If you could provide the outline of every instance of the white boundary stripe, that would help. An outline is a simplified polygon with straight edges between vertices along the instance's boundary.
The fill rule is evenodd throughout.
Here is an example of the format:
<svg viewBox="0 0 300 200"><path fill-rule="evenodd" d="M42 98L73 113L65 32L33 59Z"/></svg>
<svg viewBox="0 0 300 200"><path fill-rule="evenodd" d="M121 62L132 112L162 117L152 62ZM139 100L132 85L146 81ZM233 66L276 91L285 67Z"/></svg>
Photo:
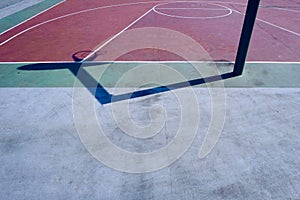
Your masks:
<svg viewBox="0 0 300 200"><path fill-rule="evenodd" d="M300 64L300 60L299 62L292 62L278 61L248 61L245 63L253 64L251 63L258 64Z"/></svg>
<svg viewBox="0 0 300 200"><path fill-rule="evenodd" d="M47 11L48 11L53 8L65 2L66 2L66 0L62 0L64 1L61 1L54 5L42 11L31 17L16 25L6 30L1 33L0 32L0 36L5 33L22 24L34 18Z"/></svg>
<svg viewBox="0 0 300 200"><path fill-rule="evenodd" d="M221 62L215 61L86 61L83 63L88 63L92 64L103 63L103 64L108 63L118 63L122 64L122 63L126 64L131 63L167 63L174 64L197 63L201 63L205 64L206 63L211 64L209 63L226 64L233 64L236 62L232 61L219 61ZM70 61L44 61L40 62L32 61L28 61L26 62L0 62L0 65L7 64L54 64L76 64L76 62ZM281 61L283 62L277 61L246 61L246 64L299 64L300 66L300 61L298 62L287 62Z"/></svg>
<svg viewBox="0 0 300 200"><path fill-rule="evenodd" d="M152 8L145 13L130 24L121 31L112 37L104 43L98 47L94 50L89 55L84 58L81 62L83 62L90 57L96 52L103 48L104 47L120 35L127 30L141 19L153 10L153 8Z"/></svg>

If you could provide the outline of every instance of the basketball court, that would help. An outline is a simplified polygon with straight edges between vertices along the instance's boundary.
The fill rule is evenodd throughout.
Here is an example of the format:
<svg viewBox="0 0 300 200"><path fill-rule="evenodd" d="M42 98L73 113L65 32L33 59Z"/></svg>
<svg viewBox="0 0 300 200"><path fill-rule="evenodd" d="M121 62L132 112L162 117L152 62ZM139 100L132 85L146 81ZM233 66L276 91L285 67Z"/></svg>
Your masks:
<svg viewBox="0 0 300 200"><path fill-rule="evenodd" d="M0 8L3 13L0 20L0 124L1 196L7 199L67 198L82 199L292 199L300 199L300 158L300 122L300 4L292 0L261 0L258 10L245 65L238 53L246 49L241 44L241 32L251 33L251 26L245 26L244 19L251 7L246 0L201 1L93 0L81 1L75 0L11 1L9 5L0 4ZM238 66L242 74L235 73Z"/></svg>

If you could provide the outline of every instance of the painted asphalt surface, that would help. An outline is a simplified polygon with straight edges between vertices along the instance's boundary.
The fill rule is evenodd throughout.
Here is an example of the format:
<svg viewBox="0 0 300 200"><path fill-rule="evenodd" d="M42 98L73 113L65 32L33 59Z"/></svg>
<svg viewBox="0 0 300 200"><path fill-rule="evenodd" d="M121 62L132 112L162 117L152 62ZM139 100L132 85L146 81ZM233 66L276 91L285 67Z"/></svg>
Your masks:
<svg viewBox="0 0 300 200"><path fill-rule="evenodd" d="M179 2L172 1L168 3L159 1L116 2L106 1L90 1L89 5L78 1L66 1L11 30L0 35L1 48L0 58L2 62L32 61L72 61L72 55L77 52L85 50L93 50L97 49L97 53L102 55L101 61L109 61L110 52L104 46L100 49L96 47L109 40L109 45L119 45L110 38L113 38L124 30L130 30L143 27L159 27L178 31L192 38L204 47L214 61L234 61L246 6L246 2L202 2L198 3L193 1ZM299 27L299 6L292 2L271 2L264 0L261 5L247 61L268 61L299 62L300 31ZM158 61L181 60L178 58L158 50L154 51L154 56L147 57L148 51L143 50L122 56L121 60L134 61ZM15 48L22 46L25 48ZM5 22L10 20L1 20Z"/></svg>
<svg viewBox="0 0 300 200"><path fill-rule="evenodd" d="M192 80L201 78L190 63L169 62L165 63L122 62L118 63L83 63L86 76L75 77L73 73L78 64L74 63L18 63L1 65L0 82L0 157L1 167L0 176L1 198L6 199L121 199L300 199L300 175L300 137L299 133L300 105L300 96L299 63L247 63L243 76L230 78L218 82L197 85L160 93L145 94L141 97L113 103L102 104L90 94L87 86L93 86L95 80L111 95L122 94L126 91L142 90L160 84L166 85L185 80ZM118 171L95 159L84 145L78 127L86 123L88 127L94 125L93 118L97 117L97 125L101 126L107 137L116 145L131 152L152 152L172 142L179 128L184 107L178 103L181 99L183 104L192 105L192 99L176 95L187 90L193 91L198 103L189 112L199 111L199 121L192 118L188 125L180 127L184 129L199 123L193 143L181 157L169 166L158 171L147 173L134 174ZM199 148L204 144L211 121L213 107L211 89L220 89L220 83L224 84L226 101L218 100L215 105L225 105L225 122L219 139L210 153L203 159L199 159ZM150 124L150 116L154 121L166 113L163 127L155 136L145 139L134 138L126 134L130 128L130 123L120 126L115 119L122 116L112 116L116 104L122 107L129 105L130 118L136 125L144 127ZM75 95L78 89L85 90L94 102L87 105L87 101L82 101ZM218 63L217 68L222 75L232 71L232 63ZM76 121L76 117L81 116L75 109L87 110L91 106L94 113L85 117L82 121ZM183 76L177 79L171 74L163 72L166 67ZM131 165L130 160L123 160L118 167ZM199 69L203 70L212 64L201 63ZM158 65L162 70L153 70ZM98 76L105 70L103 76ZM164 113L159 107L164 107ZM117 86L119 80L123 81Z"/></svg>

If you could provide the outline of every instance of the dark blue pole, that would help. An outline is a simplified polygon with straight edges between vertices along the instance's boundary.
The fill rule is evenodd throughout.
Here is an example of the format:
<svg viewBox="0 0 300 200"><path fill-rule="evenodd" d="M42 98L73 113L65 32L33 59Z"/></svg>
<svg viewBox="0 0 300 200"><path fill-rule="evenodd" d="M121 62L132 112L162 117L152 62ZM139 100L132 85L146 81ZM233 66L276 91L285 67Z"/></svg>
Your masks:
<svg viewBox="0 0 300 200"><path fill-rule="evenodd" d="M248 0L248 3L243 26L236 57L235 62L233 73L236 75L242 75L245 63L252 34L259 5L260 0Z"/></svg>

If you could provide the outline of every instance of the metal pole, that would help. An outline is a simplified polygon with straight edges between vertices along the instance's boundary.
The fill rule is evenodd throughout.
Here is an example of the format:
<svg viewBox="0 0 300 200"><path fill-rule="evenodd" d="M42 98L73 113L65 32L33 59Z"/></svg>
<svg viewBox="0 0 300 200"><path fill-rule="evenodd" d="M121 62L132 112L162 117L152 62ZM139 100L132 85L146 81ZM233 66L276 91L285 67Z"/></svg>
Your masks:
<svg viewBox="0 0 300 200"><path fill-rule="evenodd" d="M248 0L248 3L243 26L236 57L235 62L233 73L236 75L242 75L246 59L249 46L256 18L260 0Z"/></svg>

